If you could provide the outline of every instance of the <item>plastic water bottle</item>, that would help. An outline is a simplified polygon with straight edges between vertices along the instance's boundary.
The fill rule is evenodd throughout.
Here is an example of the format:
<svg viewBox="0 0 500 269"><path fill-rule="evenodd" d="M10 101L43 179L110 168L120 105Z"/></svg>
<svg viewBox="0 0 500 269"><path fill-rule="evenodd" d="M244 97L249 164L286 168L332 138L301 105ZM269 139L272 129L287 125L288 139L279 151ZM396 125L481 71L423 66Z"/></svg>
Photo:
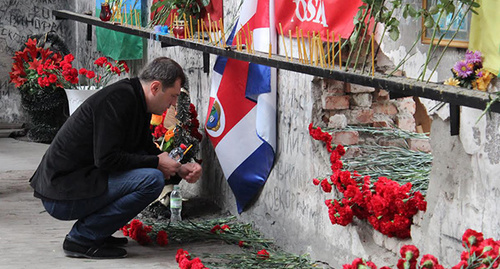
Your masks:
<svg viewBox="0 0 500 269"><path fill-rule="evenodd" d="M184 153L187 147L183 144L179 145L181 146L175 148L170 151L169 156L171 158L179 162L181 161L184 155Z"/></svg>
<svg viewBox="0 0 500 269"><path fill-rule="evenodd" d="M182 206L182 197L180 191L179 185L174 185L174 188L170 195L170 201L171 219L170 217L171 222L175 222L180 221L182 220L181 216Z"/></svg>

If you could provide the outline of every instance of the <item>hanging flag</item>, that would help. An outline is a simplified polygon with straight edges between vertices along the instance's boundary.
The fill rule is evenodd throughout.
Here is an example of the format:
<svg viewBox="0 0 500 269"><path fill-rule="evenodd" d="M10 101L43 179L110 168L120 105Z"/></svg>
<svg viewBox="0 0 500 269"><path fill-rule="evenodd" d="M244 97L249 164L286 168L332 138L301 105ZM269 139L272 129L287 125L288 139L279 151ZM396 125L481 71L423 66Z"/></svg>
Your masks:
<svg viewBox="0 0 500 269"><path fill-rule="evenodd" d="M494 74L499 75L500 67L500 36L499 32L500 24L500 18L499 14L500 6L500 1L477 0L477 2L481 7L474 9L478 14L472 14L471 26L470 27L469 50L479 50L482 54L484 59L483 64L484 68Z"/></svg>
<svg viewBox="0 0 500 269"><path fill-rule="evenodd" d="M214 66L209 105L206 122L206 131L213 145L225 176L235 196L239 214L245 207L257 193L266 181L273 165L276 148L276 70L269 67L219 56ZM243 44L250 46L257 51L268 52L270 45L274 51L276 37L274 25L274 0L245 0L242 5L240 16L226 44L234 45Z"/></svg>
<svg viewBox="0 0 500 269"><path fill-rule="evenodd" d="M101 52L102 54L115 60L135 60L143 58L143 42L142 37L123 33L112 30L99 27L96 27L95 33L96 35L97 50ZM110 3L112 12L112 22L128 25L136 25L141 23L141 12L142 0L121 0L123 1ZM96 0L96 16L99 17L102 4L110 1L104 0Z"/></svg>
<svg viewBox="0 0 500 269"><path fill-rule="evenodd" d="M348 38L353 30L354 26L353 20L357 12L359 7L363 4L362 0L318 0L314 1L296 0L276 0L276 27L280 22L286 37L289 29L292 33L292 37L296 37L296 27L303 32L304 36L309 32L320 33L322 39L326 40L328 31L331 39L331 32L333 31L337 42L339 34L343 38Z"/></svg>

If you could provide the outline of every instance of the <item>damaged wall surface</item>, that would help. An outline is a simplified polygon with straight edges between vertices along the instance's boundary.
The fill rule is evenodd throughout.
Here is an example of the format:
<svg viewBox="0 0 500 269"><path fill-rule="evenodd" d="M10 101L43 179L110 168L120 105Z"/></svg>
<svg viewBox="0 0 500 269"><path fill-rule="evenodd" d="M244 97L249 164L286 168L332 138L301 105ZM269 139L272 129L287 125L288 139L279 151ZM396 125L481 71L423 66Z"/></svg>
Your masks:
<svg viewBox="0 0 500 269"><path fill-rule="evenodd" d="M427 197L428 207L426 212L415 216L411 239L401 240L386 237L376 231L366 222L357 220L346 227L331 224L324 201L335 197L324 193L311 183L314 177L326 175L330 172L329 156L323 145L309 136L307 125L312 122L317 125L335 115L326 105L325 96L338 96L331 94L332 89L323 85L336 83L304 74L278 70L278 146L275 165L267 182L253 204L238 217L243 221L250 222L266 236L272 238L285 249L299 254L310 253L312 260L322 260L337 268L357 257L373 261L379 266L394 266L398 260L400 246L413 244L419 248L422 254L430 253L438 257L446 268L457 264L462 250L460 239L466 228L473 228L484 233L486 237L500 238L498 214L500 161L500 117L494 112L491 117L484 117L476 124L481 111L462 107L460 136L450 136L449 116L445 107L432 114L431 143L434 160ZM178 47L161 48L158 42L147 40L145 61L161 56L171 57L182 65L188 77L190 96L199 113L198 118L203 125L207 113L212 73L203 73L203 61L201 52ZM188 194L208 197L215 201L223 208L237 215L234 197L225 179L211 143L205 137L201 144L204 174L201 181L193 185L183 184L182 189ZM379 65L394 66L404 55L415 39L413 35L420 27L420 21L400 20L402 36L396 43L384 38ZM1 114L0 119L19 120L19 100L12 97L14 89L2 89L2 94L10 97L0 97L0 108L7 108L13 111ZM442 81L451 75L449 69L466 51L461 49L450 49L432 80ZM417 55L401 67L408 77L415 77L419 74L426 52L426 45L417 44ZM225 29L229 27L236 18L240 0L224 1ZM383 109L376 105L377 97L368 102L372 95L386 89L371 89L355 101L356 105L370 109ZM86 27L80 24L75 32L67 31L62 33L66 40L83 40L86 34ZM94 1L87 0L76 6L76 13L93 9ZM96 50L93 42L86 44L81 55L91 54ZM3 66L10 67L9 52L0 60ZM399 107L389 105L388 112L400 113ZM20 43L16 41L7 47L14 51ZM348 102L342 109L347 111L352 103ZM210 63L215 63L215 56L211 54ZM495 89L500 88L497 82Z"/></svg>

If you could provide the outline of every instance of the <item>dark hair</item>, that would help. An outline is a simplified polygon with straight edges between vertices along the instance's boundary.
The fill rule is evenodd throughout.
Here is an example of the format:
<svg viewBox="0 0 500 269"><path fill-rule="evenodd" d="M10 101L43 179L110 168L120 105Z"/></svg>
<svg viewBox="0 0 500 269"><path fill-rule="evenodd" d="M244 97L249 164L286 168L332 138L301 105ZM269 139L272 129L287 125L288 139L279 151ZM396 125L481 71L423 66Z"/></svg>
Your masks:
<svg viewBox="0 0 500 269"><path fill-rule="evenodd" d="M181 66L173 60L167 57L160 57L155 59L144 67L139 75L139 79L146 82L150 82L156 80L160 81L163 85L163 89L170 87L172 87L177 79L181 79L181 87L185 87L184 86L186 82L186 77Z"/></svg>

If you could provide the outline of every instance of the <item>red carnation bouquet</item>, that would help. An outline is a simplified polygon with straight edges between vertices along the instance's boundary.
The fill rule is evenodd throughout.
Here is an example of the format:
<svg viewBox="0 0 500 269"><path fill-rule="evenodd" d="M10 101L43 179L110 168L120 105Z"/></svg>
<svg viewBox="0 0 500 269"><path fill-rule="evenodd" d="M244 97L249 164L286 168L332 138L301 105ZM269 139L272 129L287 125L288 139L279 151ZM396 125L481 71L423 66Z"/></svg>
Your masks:
<svg viewBox="0 0 500 269"><path fill-rule="evenodd" d="M82 89L82 86L88 86L88 89L99 89L107 85L114 76L119 76L124 73L129 73L129 66L123 61L116 61L113 65L105 56L101 57L94 61L92 68L87 69L83 68L78 69L74 68L72 63L74 59L73 55L69 54L63 59L65 60L61 66L62 70L62 75L65 81L73 85L78 89ZM72 87L66 86L66 88L76 88Z"/></svg>
<svg viewBox="0 0 500 269"><path fill-rule="evenodd" d="M73 66L74 56L70 54L63 56L39 45L36 39L29 39L25 44L25 49L15 52L11 72L9 73L11 82L22 91L26 91L30 93L34 93L41 90L54 90L57 88L65 88L67 89L85 85L91 87L100 88L108 84L111 78L117 75L119 76L123 73L128 73L129 69L126 63L122 61L113 64L108 61L106 57L101 57L96 60L92 69L88 69L82 68L78 70Z"/></svg>

